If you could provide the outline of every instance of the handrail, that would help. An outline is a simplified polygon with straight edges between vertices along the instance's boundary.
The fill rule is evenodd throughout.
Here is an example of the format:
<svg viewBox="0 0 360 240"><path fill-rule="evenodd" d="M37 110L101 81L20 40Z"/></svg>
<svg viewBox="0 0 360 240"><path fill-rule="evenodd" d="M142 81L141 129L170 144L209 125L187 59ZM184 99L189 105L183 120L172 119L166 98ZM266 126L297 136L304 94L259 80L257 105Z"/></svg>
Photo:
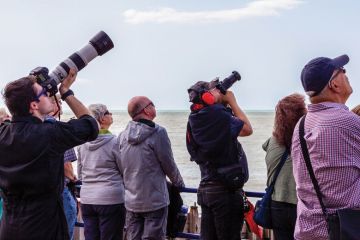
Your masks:
<svg viewBox="0 0 360 240"><path fill-rule="evenodd" d="M182 238L193 239L200 239L200 235L199 234L189 233L185 233L179 232L176 237ZM245 195L248 197L261 198L266 194L262 192L259 192L245 191ZM191 188L185 187L180 189L180 192L187 193L197 193L197 188Z"/></svg>
<svg viewBox="0 0 360 240"><path fill-rule="evenodd" d="M193 239L200 239L200 235L199 234L189 233L179 232L176 237L182 238ZM262 192L259 192L245 191L245 195L248 197L261 198L266 194ZM185 187L180 189L180 192L187 193L197 193L197 188L191 188ZM76 222L75 225L77 227L84 227L84 223L82 223ZM82 186L80 185L76 185L76 187L80 188Z"/></svg>
<svg viewBox="0 0 360 240"><path fill-rule="evenodd" d="M245 191L245 195L248 197L262 198L265 194L266 193L260 192L255 192L249 191ZM197 193L197 188L191 188L185 187L180 189L180 192L189 193Z"/></svg>

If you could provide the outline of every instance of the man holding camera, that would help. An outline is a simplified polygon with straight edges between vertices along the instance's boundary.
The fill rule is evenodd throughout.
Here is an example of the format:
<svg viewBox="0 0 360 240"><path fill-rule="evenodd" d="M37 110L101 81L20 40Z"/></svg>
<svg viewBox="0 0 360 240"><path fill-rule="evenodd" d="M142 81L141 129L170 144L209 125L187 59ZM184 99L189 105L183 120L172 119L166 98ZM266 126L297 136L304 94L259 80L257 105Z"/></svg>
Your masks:
<svg viewBox="0 0 360 240"><path fill-rule="evenodd" d="M196 162L199 165L201 173L201 181L198 190L198 203L201 207L202 211L201 226L201 238L204 240L233 240L240 239L241 228L242 230L244 208L242 187L248 178L247 160L240 144L237 140L237 136L248 136L252 134L252 127L246 115L240 108L237 103L233 92L222 89L221 83L217 81L207 82L200 81L188 89L190 100L192 102L191 111L188 121L186 141L188 150L191 156L191 160ZM232 179L237 181L235 185L228 181L229 169L234 173L231 169L239 169L240 164L240 170L236 170L239 177Z"/></svg>
<svg viewBox="0 0 360 240"><path fill-rule="evenodd" d="M4 200L4 213L0 228L0 239L69 239L68 231L61 198L63 186L64 173L63 160L65 151L73 147L95 139L98 134L98 124L95 119L90 116L86 107L77 99L69 88L75 80L76 74L75 70L71 70L60 86L59 90L63 100L67 103L78 119L67 122L44 122L45 117L54 109L49 97L46 88L37 83L35 76L28 76L9 83L5 87L3 95L6 104L13 117L11 124L0 126L0 182L1 194Z"/></svg>

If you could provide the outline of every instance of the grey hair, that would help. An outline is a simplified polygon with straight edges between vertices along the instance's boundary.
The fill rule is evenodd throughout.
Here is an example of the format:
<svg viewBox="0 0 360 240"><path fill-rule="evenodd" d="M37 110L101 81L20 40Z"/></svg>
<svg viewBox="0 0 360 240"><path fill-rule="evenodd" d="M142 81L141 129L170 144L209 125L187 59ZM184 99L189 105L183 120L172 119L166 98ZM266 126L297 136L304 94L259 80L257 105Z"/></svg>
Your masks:
<svg viewBox="0 0 360 240"><path fill-rule="evenodd" d="M106 106L107 105L101 104L97 103L99 104L92 104L88 106L88 108L92 116L98 121L100 121L101 118L104 117L104 113L108 110Z"/></svg>

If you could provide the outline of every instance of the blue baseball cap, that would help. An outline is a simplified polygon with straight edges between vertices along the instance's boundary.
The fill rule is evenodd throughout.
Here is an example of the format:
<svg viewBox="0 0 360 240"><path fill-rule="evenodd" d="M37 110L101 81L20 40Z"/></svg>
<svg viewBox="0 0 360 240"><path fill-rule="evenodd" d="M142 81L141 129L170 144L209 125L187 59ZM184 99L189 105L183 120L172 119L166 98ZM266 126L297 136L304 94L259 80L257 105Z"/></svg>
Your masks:
<svg viewBox="0 0 360 240"><path fill-rule="evenodd" d="M320 93L328 83L334 71L341 68L349 62L349 57L346 55L342 55L333 59L324 57L320 57L313 59L306 64L303 69L301 73L301 79L303 87L307 95L314 96Z"/></svg>

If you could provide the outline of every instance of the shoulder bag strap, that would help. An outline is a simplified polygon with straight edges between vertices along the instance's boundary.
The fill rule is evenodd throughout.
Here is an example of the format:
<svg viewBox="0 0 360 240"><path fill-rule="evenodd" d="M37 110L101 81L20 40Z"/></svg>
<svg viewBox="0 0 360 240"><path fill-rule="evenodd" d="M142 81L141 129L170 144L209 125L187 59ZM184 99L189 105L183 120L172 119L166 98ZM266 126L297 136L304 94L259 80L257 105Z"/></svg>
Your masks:
<svg viewBox="0 0 360 240"><path fill-rule="evenodd" d="M326 218L327 215L327 211L323 202L319 186L314 174L312 166L310 159L308 149L304 137L305 131L304 133L305 115L301 120L299 127L299 135L301 147L303 155L306 165L308 171L315 190L322 209L323 213Z"/></svg>
<svg viewBox="0 0 360 240"><path fill-rule="evenodd" d="M274 186L277 178L287 158L289 153L288 149L287 148L284 153L282 155L280 162L276 168L276 172L275 173L272 181L270 185L269 184L269 188Z"/></svg>

